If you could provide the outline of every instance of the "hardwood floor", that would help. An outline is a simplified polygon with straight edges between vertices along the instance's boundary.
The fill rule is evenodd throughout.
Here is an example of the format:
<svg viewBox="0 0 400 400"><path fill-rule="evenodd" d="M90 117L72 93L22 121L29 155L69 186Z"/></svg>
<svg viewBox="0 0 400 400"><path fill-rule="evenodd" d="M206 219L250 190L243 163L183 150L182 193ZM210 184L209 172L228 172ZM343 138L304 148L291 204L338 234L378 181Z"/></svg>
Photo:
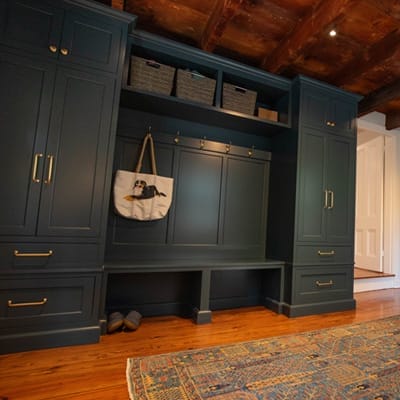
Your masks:
<svg viewBox="0 0 400 400"><path fill-rule="evenodd" d="M0 395L11 400L67 400L119 400L128 399L128 395L125 377L126 359L130 357L184 350L294 333L382 318L400 313L400 289L390 289L356 294L357 306L356 310L295 318L288 318L283 315L278 315L262 307L256 307L217 312L213 312L213 323L205 325L195 325L189 320L172 316L144 318L140 327L136 332L120 332L102 337L99 344L68 347L12 354L0 356Z"/></svg>
<svg viewBox="0 0 400 400"><path fill-rule="evenodd" d="M354 267L354 279L360 279L373 278L392 277L396 275L387 273L373 271L361 268Z"/></svg>

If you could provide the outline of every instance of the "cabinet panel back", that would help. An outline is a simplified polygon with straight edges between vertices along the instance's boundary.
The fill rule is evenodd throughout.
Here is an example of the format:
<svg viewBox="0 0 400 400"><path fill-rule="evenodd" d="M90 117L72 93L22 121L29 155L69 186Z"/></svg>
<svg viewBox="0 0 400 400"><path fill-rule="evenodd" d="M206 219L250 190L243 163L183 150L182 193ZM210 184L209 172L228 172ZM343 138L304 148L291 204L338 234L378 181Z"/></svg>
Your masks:
<svg viewBox="0 0 400 400"><path fill-rule="evenodd" d="M175 214L173 238L173 244L209 244L216 245L218 241L219 212L221 199L222 165L222 157L217 155L195 153L190 151L182 151L179 156L175 198Z"/></svg>
<svg viewBox="0 0 400 400"><path fill-rule="evenodd" d="M158 175L174 177L174 193L171 207L168 214L164 219L153 221L137 221L119 217L111 206L107 242L106 258L109 263L113 260L206 258L259 258L265 256L266 217L268 191L269 165L270 154L260 150L254 158L249 157L248 149L232 145L232 151L227 152L225 143L207 141L207 151L199 145L199 141L191 138L180 138L177 145L172 136L153 133L157 162ZM140 144L144 133L133 128L131 132L123 130L123 136L117 136L114 170L121 169L134 170ZM150 172L149 166L145 164L142 172Z"/></svg>
<svg viewBox="0 0 400 400"><path fill-rule="evenodd" d="M269 164L265 163L240 159L229 158L227 162L227 170L226 191L224 213L224 228L223 245L261 245L265 242L266 228L267 193L269 172Z"/></svg>

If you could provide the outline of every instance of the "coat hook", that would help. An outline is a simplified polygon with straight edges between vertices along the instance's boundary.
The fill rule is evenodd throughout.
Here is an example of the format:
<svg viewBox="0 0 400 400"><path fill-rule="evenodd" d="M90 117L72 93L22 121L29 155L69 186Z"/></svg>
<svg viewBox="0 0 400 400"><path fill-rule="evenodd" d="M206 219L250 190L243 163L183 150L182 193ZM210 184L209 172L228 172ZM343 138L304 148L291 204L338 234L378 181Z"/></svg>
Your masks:
<svg viewBox="0 0 400 400"><path fill-rule="evenodd" d="M248 150L248 156L251 157L252 157L253 153L255 148L253 144L251 148L251 149Z"/></svg>
<svg viewBox="0 0 400 400"><path fill-rule="evenodd" d="M226 153L229 153L231 149L231 142L230 140L229 144L226 145Z"/></svg>
<svg viewBox="0 0 400 400"><path fill-rule="evenodd" d="M204 136L203 139L200 139L200 149L203 149L205 145L206 136Z"/></svg>
<svg viewBox="0 0 400 400"><path fill-rule="evenodd" d="M181 131L177 131L176 135L174 139L174 143L177 144L179 143L180 139L179 140L180 132Z"/></svg>

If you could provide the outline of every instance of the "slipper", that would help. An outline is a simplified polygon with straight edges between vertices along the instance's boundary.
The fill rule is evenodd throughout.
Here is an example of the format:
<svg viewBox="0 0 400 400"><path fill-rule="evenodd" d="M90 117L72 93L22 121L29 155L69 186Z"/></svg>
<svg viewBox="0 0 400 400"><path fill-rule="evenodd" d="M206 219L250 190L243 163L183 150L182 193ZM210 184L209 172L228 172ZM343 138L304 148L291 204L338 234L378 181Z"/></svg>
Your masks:
<svg viewBox="0 0 400 400"><path fill-rule="evenodd" d="M127 329L131 330L135 330L139 327L142 317L142 316L139 312L135 311L130 311L126 316L123 321L124 324Z"/></svg>
<svg viewBox="0 0 400 400"><path fill-rule="evenodd" d="M107 332L110 333L114 332L119 329L123 325L124 321L124 317L122 313L118 312L114 312L109 315L107 326Z"/></svg>

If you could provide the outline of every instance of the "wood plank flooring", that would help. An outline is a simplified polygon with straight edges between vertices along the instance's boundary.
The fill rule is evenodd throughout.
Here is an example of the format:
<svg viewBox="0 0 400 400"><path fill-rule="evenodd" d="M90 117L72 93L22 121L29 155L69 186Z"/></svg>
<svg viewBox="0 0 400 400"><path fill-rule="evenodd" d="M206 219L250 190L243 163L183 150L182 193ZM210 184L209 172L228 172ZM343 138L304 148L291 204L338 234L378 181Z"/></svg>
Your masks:
<svg viewBox="0 0 400 400"><path fill-rule="evenodd" d="M393 277L396 275L394 274L386 273L373 271L361 268L355 267L354 270L354 279L359 279L374 278Z"/></svg>
<svg viewBox="0 0 400 400"><path fill-rule="evenodd" d="M356 293L357 306L356 310L294 318L288 318L283 315L278 315L262 307L256 307L216 312L213 313L213 323L204 325L195 325L190 320L172 316L144 318L140 327L136 332L120 332L102 337L99 344L76 346L12 354L0 356L0 395L11 400L100 400L121 400L128 399L128 395L125 377L126 359L130 357L162 353L218 345L273 336L289 334L392 316L400 313L400 289Z"/></svg>

